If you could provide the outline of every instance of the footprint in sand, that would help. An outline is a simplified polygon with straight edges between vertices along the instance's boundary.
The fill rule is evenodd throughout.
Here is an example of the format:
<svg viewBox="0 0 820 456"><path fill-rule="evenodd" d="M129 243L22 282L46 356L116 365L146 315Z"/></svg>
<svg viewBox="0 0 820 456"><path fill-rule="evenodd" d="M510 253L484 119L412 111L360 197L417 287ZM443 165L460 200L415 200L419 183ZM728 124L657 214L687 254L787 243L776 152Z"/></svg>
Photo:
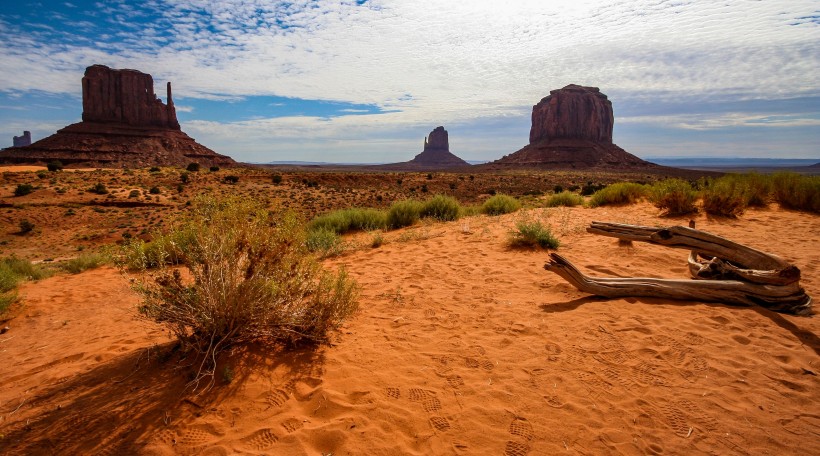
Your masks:
<svg viewBox="0 0 820 456"><path fill-rule="evenodd" d="M447 379L447 383L453 388L458 388L464 385L464 381L462 377L457 375L452 375L445 378Z"/></svg>
<svg viewBox="0 0 820 456"><path fill-rule="evenodd" d="M180 437L178 441L179 444L187 446L199 446L213 441L218 435L214 428L209 425L200 425L187 428L180 433Z"/></svg>
<svg viewBox="0 0 820 456"><path fill-rule="evenodd" d="M565 405L564 404L560 399L558 396L552 395L554 396L545 396L544 398L548 405L554 408L561 408Z"/></svg>
<svg viewBox="0 0 820 456"><path fill-rule="evenodd" d="M445 432L451 429L451 426L449 422L446 418L438 416L430 417L430 422L433 427L438 431Z"/></svg>
<svg viewBox="0 0 820 456"><path fill-rule="evenodd" d="M281 423L282 425L288 433L292 433L300 429L304 426L302 421L295 418L290 418Z"/></svg>
<svg viewBox="0 0 820 456"><path fill-rule="evenodd" d="M288 393L281 389L277 389L268 393L266 397L266 401L270 407L282 407L289 398Z"/></svg>
<svg viewBox="0 0 820 456"><path fill-rule="evenodd" d="M532 424L529 421L522 417L515 417L510 424L508 430L515 440L510 440L506 442L504 456L526 456L530 451L530 447L528 443L534 436Z"/></svg>
<svg viewBox="0 0 820 456"><path fill-rule="evenodd" d="M242 442L257 451L263 451L268 449L278 442L279 438L270 428L263 428L242 439Z"/></svg>
<svg viewBox="0 0 820 456"><path fill-rule="evenodd" d="M396 387L389 387L385 389L385 393L388 398L397 399L401 398L400 389Z"/></svg>
<svg viewBox="0 0 820 456"><path fill-rule="evenodd" d="M414 402L421 402L423 409L428 412L434 412L441 409L441 401L436 397L436 393L432 391L414 388L409 390L409 399Z"/></svg>
<svg viewBox="0 0 820 456"><path fill-rule="evenodd" d="M662 409L668 425L672 428L676 435L680 437L688 437L693 429L687 421L682 411L673 404L665 404Z"/></svg>

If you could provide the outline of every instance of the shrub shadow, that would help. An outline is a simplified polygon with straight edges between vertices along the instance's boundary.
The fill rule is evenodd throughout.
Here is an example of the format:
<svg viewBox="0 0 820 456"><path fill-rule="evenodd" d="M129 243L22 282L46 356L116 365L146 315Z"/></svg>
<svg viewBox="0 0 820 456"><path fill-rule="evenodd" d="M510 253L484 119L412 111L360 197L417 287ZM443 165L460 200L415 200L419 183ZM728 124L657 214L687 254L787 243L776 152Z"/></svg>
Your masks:
<svg viewBox="0 0 820 456"><path fill-rule="evenodd" d="M1 415L0 455L139 454L154 436L180 421L188 419L212 408L241 389L252 371L257 373L284 367L289 379L316 375L325 362L321 351L311 347L287 350L269 346L262 347L248 346L235 349L227 361L236 373L229 384L224 384L217 369L214 388L204 391L205 382L196 392L188 384L191 367L168 354L172 352L175 341L163 345L134 351L52 386L24 402L17 409Z"/></svg>

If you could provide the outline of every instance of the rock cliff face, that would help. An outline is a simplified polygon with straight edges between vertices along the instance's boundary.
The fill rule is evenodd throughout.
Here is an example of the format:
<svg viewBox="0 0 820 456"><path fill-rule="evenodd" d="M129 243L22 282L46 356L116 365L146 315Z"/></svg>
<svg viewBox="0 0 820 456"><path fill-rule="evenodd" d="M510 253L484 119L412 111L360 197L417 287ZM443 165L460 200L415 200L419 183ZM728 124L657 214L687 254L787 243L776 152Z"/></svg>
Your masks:
<svg viewBox="0 0 820 456"><path fill-rule="evenodd" d="M157 98L153 90L153 79L150 75L134 70L114 70L102 65L94 65L87 68L82 80L83 98L82 122L70 125L50 136L25 147L8 148L0 151L0 162L11 163L36 163L43 164L57 159L67 165L111 167L182 166L195 162L205 166L231 166L236 164L231 158L217 153L198 143L182 131L177 120L171 92L171 83L167 82L167 105Z"/></svg>
<svg viewBox="0 0 820 456"><path fill-rule="evenodd" d="M605 168L610 169L640 169L658 167L623 150L612 142L612 134L614 123L612 104L598 88L572 84L560 89L554 90L533 107L530 135L530 144L518 151L482 167L494 169L517 167L563 169Z"/></svg>
<svg viewBox="0 0 820 456"><path fill-rule="evenodd" d="M181 130L177 120L171 92L171 83L167 82L167 106L154 94L152 75L129 69L115 70L103 65L94 65L87 68L82 79L83 101L83 110L82 119L86 122L119 123L137 127L154 127Z"/></svg>
<svg viewBox="0 0 820 456"><path fill-rule="evenodd" d="M425 139L423 151L434 150L443 150L449 152L449 144L448 133L443 126L437 126Z"/></svg>
<svg viewBox="0 0 820 456"><path fill-rule="evenodd" d="M588 140L598 143L612 143L612 133L614 122L612 103L595 87L585 87L572 84L558 90L552 90L550 94L533 107L530 140L530 144L543 140L566 139L575 139Z"/></svg>
<svg viewBox="0 0 820 456"><path fill-rule="evenodd" d="M13 147L22 147L27 146L31 144L31 135L30 131L24 131L22 136L13 136Z"/></svg>
<svg viewBox="0 0 820 456"><path fill-rule="evenodd" d="M449 151L449 144L448 133L443 126L438 126L425 138L423 151L407 164L421 167L440 168L469 165L469 164Z"/></svg>

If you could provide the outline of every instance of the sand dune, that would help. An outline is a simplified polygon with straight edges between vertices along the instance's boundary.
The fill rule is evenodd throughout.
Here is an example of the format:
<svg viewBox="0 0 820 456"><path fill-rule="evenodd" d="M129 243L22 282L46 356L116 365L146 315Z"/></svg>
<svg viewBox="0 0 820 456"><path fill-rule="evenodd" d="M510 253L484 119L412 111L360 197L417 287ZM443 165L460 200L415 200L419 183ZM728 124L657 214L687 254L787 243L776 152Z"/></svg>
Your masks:
<svg viewBox="0 0 820 456"><path fill-rule="evenodd" d="M689 219L658 218L655 207L643 203L624 208L540 209L499 217L473 217L450 223L422 225L386 234L387 244L372 250L366 233L349 239L363 247L325 262L329 268L344 265L361 286L360 311L327 346L287 351L261 347L237 348L218 369L217 385L204 395L184 392L186 379L167 352L172 345L162 328L135 318L138 299L119 272L108 268L26 284L21 290L25 308L0 338L0 454L280 454L284 455L411 454L820 454L820 380L820 343L817 318L776 314L763 309L652 299L600 299L583 294L543 268L547 253L506 248L507 231L523 216L549 222L562 241L560 252L590 274L686 278L686 252L638 243L628 246L583 231L591 220L657 225L685 224ZM696 216L697 227L785 257L803 270L803 287L816 298L820 293L820 216L774 209L751 210L738 220Z"/></svg>

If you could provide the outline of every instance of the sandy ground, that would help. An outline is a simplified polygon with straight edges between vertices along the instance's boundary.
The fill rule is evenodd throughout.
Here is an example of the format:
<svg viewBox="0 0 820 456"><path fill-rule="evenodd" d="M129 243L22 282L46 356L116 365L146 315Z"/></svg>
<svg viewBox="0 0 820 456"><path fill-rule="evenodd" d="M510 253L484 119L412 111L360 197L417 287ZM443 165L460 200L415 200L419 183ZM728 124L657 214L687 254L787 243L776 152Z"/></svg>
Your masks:
<svg viewBox="0 0 820 456"><path fill-rule="evenodd" d="M658 218L656 208L641 204L624 208L542 209L499 217L475 217L444 224L429 224L386 234L387 243L376 249L363 247L326 262L329 268L344 265L361 286L360 311L327 346L289 351L259 347L235 350L220 368L216 386L203 395L184 391L186 379L167 354L172 345L160 327L136 318L137 298L119 272L107 267L73 276L61 275L21 287L24 309L0 338L0 454L208 454L344 455L455 454L702 454L749 455L820 454L820 346L818 317L793 317L760 309L654 299L600 299L583 294L543 269L547 253L506 248L507 231L523 216L550 223L562 242L559 251L589 274L686 278L686 252L638 243L628 246L583 231L591 219L662 226L687 223L688 219ZM779 255L801 267L806 292L820 297L820 216L774 209L751 210L737 221L696 215L697 227ZM370 235L361 233L350 241L366 244Z"/></svg>

